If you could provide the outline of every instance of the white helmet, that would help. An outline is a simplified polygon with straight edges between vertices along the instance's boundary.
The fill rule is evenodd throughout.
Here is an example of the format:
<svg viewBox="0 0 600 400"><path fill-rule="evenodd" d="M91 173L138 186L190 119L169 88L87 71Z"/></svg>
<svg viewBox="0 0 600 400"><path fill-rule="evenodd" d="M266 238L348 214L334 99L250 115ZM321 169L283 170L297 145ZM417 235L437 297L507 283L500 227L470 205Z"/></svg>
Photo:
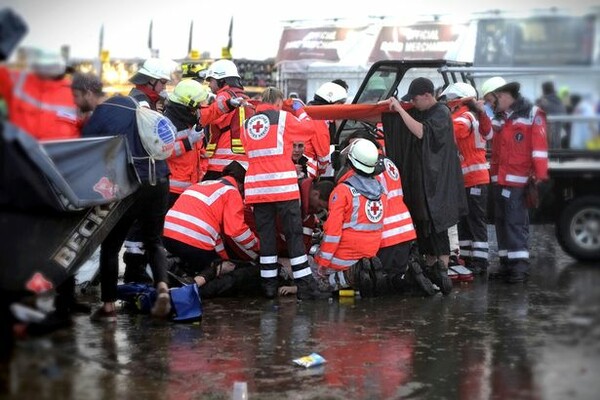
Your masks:
<svg viewBox="0 0 600 400"><path fill-rule="evenodd" d="M506 85L506 81L504 78L500 77L496 76L498 77L493 77L487 80L483 83L481 88L482 96L486 96L486 95L495 91L499 88Z"/></svg>
<svg viewBox="0 0 600 400"><path fill-rule="evenodd" d="M337 102L345 102L348 95L346 90L341 86L335 83L331 82L326 82L317 89L314 96L318 96L329 103L333 104Z"/></svg>
<svg viewBox="0 0 600 400"><path fill-rule="evenodd" d="M169 94L169 101L193 108L197 108L201 104L206 102L208 98L209 89L205 86L193 79L186 79L179 82L174 89L173 93Z"/></svg>
<svg viewBox="0 0 600 400"><path fill-rule="evenodd" d="M66 73L66 63L64 58L58 51L47 49L37 49L33 55L32 66L33 71L38 74L53 77L57 77Z"/></svg>
<svg viewBox="0 0 600 400"><path fill-rule="evenodd" d="M350 146L348 157L353 166L357 169L367 174L372 174L374 171L379 159L378 148L369 140L360 138L354 141Z"/></svg>
<svg viewBox="0 0 600 400"><path fill-rule="evenodd" d="M148 58L143 64L141 68L137 71L136 75L139 74L156 79L165 79L169 81L171 80L171 75L177 67L177 63L173 60L157 58Z"/></svg>
<svg viewBox="0 0 600 400"><path fill-rule="evenodd" d="M447 100L453 100L458 98L477 97L477 94L475 88L469 84L464 82L457 82L448 86L439 96L446 96Z"/></svg>
<svg viewBox="0 0 600 400"><path fill-rule="evenodd" d="M206 79L211 78L218 80L228 77L235 77L240 78L236 65L232 61L225 59L221 59L223 60L218 60L211 64L206 74Z"/></svg>

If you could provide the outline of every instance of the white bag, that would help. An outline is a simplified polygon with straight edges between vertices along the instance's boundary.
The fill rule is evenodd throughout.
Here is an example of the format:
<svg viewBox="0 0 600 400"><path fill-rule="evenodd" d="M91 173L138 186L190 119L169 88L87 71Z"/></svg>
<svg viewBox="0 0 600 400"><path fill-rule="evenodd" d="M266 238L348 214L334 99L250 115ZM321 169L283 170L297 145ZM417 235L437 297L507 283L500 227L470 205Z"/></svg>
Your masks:
<svg viewBox="0 0 600 400"><path fill-rule="evenodd" d="M173 153L176 138L177 130L170 120L158 112L145 107L138 106L136 109L136 118L138 127L138 131L143 147L152 159L159 160L167 159Z"/></svg>

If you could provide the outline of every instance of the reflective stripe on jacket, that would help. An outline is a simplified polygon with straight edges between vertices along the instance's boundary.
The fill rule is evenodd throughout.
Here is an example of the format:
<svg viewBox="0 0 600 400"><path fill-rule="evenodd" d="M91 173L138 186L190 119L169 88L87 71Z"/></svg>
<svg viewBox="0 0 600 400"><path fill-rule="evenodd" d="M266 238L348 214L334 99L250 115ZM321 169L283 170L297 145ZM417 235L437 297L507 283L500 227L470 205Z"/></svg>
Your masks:
<svg viewBox="0 0 600 400"><path fill-rule="evenodd" d="M241 88L225 86L217 92L215 101L209 106L200 109L200 123L206 127L209 137L205 155L208 159L208 171L222 171L231 161L237 161L247 169L248 166L246 154L242 144L241 135L244 121L254 113L249 107L240 107L231 109L227 104L228 100L234 97L241 97L248 98Z"/></svg>
<svg viewBox="0 0 600 400"><path fill-rule="evenodd" d="M177 138L172 155L166 160L170 170L171 174L169 178L170 182L170 192L175 193L181 193L193 184L200 182L206 171L201 162L201 158L204 152L201 139L193 144L189 150L186 146L188 134L192 128L183 130L177 132Z"/></svg>
<svg viewBox="0 0 600 400"><path fill-rule="evenodd" d="M215 250L224 259L228 259L222 240L222 235L228 236L247 250L258 251L258 239L244 221L244 207L241 195L233 178L225 177L219 180L207 181L193 185L183 192L165 217L164 236L174 239L195 247L206 250Z"/></svg>
<svg viewBox="0 0 600 400"><path fill-rule="evenodd" d="M495 116L492 122L494 130L494 137L492 143L492 156L490 168L491 181L506 186L525 186L528 180L532 176L543 181L548 178L548 147L546 135L546 122L545 113L538 107L533 105L520 96L513 106L514 111Z"/></svg>
<svg viewBox="0 0 600 400"><path fill-rule="evenodd" d="M468 107L463 105L457 108L452 114L454 129L454 133L459 153L464 180L465 187L470 187L489 183L489 166L486 157L486 140L490 139L493 135L490 119L484 113L479 117L486 120L482 124Z"/></svg>
<svg viewBox="0 0 600 400"><path fill-rule="evenodd" d="M315 262L321 267L339 270L345 270L364 257L370 258L376 255L380 247L385 209L387 201L385 193L377 200L370 200L352 187L345 183L340 183L334 188L329 201L329 214L324 226L324 234L319 251L315 256Z"/></svg>
<svg viewBox="0 0 600 400"><path fill-rule="evenodd" d="M42 79L33 73L26 71L10 71L5 68L0 68L0 97L4 98L7 104L9 119L12 123L39 140L60 139L70 139L80 137L80 127L69 79L65 78L54 80Z"/></svg>
<svg viewBox="0 0 600 400"><path fill-rule="evenodd" d="M291 158L293 143L299 141L310 140L318 131L322 121L315 121L308 119L301 121L288 112L277 110L270 104L259 104L257 108L257 113L246 121L242 139L249 161L249 166L245 178L245 200L248 204L294 200L300 198L295 165Z"/></svg>
<svg viewBox="0 0 600 400"><path fill-rule="evenodd" d="M388 158L384 158L383 161L385 168L383 172L376 177L384 188L387 195L387 205L385 209L383 224L383 229L380 247L382 248L416 239L416 234L410 213L403 199L402 185L399 171L395 164Z"/></svg>

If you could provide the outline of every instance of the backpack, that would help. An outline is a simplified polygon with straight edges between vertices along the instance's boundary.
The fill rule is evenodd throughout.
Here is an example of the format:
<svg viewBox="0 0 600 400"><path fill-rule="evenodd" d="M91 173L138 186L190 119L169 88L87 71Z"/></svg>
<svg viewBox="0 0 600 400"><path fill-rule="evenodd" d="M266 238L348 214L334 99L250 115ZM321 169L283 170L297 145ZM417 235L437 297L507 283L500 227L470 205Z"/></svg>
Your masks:
<svg viewBox="0 0 600 400"><path fill-rule="evenodd" d="M169 119L160 113L148 108L139 106L139 103L136 108L136 120L138 128L138 132L143 146L151 159L158 160L164 160L171 156L175 144L177 129Z"/></svg>

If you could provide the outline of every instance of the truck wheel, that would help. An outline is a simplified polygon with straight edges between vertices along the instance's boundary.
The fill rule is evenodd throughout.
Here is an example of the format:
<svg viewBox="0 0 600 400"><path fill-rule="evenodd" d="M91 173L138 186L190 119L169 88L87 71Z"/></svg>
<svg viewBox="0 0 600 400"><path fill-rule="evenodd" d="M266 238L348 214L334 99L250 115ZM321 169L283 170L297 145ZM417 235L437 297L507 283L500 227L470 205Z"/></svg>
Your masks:
<svg viewBox="0 0 600 400"><path fill-rule="evenodd" d="M575 258L581 261L600 261L600 196L587 196L575 200L569 204L561 213L556 228L556 234L559 242L564 251Z"/></svg>

